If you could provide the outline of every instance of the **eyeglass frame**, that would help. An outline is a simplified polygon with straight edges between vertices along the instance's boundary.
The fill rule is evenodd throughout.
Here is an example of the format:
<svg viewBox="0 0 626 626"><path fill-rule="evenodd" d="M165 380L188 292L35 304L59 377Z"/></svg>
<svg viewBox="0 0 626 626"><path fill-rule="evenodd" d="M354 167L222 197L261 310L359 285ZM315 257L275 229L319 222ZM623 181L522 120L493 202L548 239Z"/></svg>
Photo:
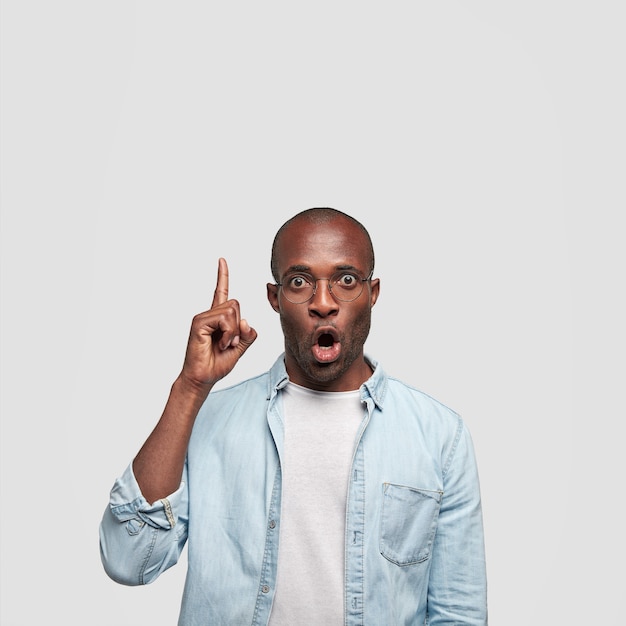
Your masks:
<svg viewBox="0 0 626 626"><path fill-rule="evenodd" d="M328 291L335 300L339 302L352 302L359 298L363 292L363 285L361 286L361 290L354 298L347 300L340 298L333 292L331 282L334 277L343 273L347 273L355 275L361 283L364 283L372 280L374 269L372 269L366 278L361 278L357 272L347 269L339 270L327 278L316 278L306 272L294 272L292 276L301 276L311 278L313 287L313 293L306 299L300 302L296 302L292 300L286 295L284 297L293 304L304 304L314 298L317 292L317 283L321 280L326 280L328 283ZM284 283L284 278L290 274L283 276L283 282L277 282L273 284L278 287L283 287Z"/></svg>

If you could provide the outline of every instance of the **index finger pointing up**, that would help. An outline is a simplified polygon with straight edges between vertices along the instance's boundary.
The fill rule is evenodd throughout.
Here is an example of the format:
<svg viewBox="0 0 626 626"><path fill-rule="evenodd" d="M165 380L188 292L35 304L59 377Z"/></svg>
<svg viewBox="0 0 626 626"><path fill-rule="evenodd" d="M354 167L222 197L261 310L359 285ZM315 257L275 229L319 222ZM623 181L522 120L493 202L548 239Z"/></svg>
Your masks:
<svg viewBox="0 0 626 626"><path fill-rule="evenodd" d="M212 308L227 301L229 292L229 281L228 266L226 261L224 258L220 258L218 262L218 268L217 283L213 299Z"/></svg>

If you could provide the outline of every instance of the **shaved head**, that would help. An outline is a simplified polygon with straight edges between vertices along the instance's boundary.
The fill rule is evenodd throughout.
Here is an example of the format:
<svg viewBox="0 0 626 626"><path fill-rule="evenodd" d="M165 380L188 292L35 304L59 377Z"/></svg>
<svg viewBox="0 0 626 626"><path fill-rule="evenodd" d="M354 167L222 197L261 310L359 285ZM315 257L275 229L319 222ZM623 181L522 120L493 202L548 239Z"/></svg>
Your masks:
<svg viewBox="0 0 626 626"><path fill-rule="evenodd" d="M271 271L274 278L277 282L281 279L278 273L278 249L280 241L288 227L295 222L303 222L315 225L327 224L337 220L346 220L358 227L365 237L367 244L367 251L370 261L369 271L372 272L374 268L374 252L372 242L369 234L365 227L356 219L338 210L331 208L310 208L295 215L282 225L276 234L272 247L271 258Z"/></svg>

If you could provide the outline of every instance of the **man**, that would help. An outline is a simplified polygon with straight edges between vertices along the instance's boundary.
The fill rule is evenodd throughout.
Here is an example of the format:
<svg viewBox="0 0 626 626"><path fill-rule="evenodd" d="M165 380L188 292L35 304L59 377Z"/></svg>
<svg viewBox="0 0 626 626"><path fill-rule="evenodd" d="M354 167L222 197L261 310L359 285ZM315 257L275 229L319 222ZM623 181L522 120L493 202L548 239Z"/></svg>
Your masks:
<svg viewBox="0 0 626 626"><path fill-rule="evenodd" d="M374 254L369 234L359 222L335 209L312 209L299 213L281 227L273 242L271 267L275 282L267 285L268 302L279 313L284 337L284 352L269 372L227 389L211 392L214 384L228 374L258 336L241 314L238 302L229 297L227 264L220 258L212 309L193 318L183 369L173 385L161 419L130 466L115 484L101 524L101 554L106 571L114 580L128 585L147 584L174 563L188 540L188 569L179 624L241 624L304 625L486 624L486 582L479 483L470 435L459 416L433 399L389 377L374 360L363 355L373 307L380 293L380 279L373 278Z"/></svg>

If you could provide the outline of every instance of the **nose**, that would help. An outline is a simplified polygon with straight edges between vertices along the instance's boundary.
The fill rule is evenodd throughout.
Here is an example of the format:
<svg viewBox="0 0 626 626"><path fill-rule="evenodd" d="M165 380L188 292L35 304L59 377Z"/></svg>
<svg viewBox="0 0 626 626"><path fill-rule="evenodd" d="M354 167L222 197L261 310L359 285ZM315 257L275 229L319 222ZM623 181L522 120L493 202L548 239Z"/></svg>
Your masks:
<svg viewBox="0 0 626 626"><path fill-rule="evenodd" d="M324 317L338 313L338 305L329 288L329 279L317 279L316 284L316 288L313 296L309 302L309 310L311 314Z"/></svg>

